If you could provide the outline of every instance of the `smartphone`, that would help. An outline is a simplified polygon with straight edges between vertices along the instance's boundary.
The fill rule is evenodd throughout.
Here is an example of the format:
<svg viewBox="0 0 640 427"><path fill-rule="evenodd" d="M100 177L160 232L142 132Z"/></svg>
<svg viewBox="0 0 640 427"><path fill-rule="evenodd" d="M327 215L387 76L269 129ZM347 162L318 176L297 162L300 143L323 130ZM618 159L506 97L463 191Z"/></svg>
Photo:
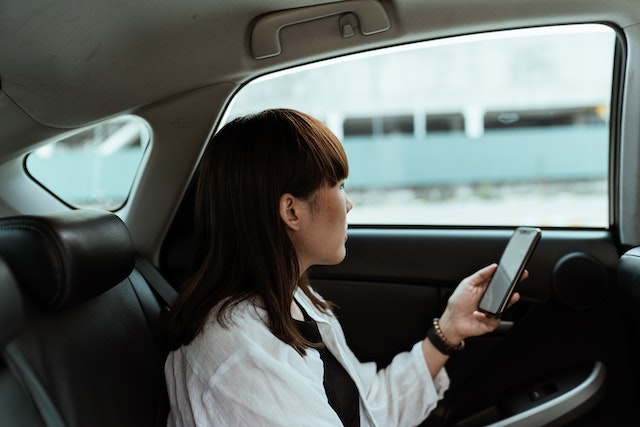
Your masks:
<svg viewBox="0 0 640 427"><path fill-rule="evenodd" d="M518 227L514 232L507 245L500 259L498 266L487 287L478 305L478 310L486 314L491 317L499 318L505 309L516 285L525 269L526 265L534 250L541 236L541 229L533 227Z"/></svg>

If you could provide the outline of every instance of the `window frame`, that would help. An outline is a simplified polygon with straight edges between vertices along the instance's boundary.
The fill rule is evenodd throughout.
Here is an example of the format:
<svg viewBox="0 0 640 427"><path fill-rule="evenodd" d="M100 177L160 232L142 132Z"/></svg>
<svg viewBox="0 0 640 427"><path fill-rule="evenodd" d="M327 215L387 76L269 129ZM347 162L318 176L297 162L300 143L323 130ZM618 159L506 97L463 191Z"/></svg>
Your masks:
<svg viewBox="0 0 640 427"><path fill-rule="evenodd" d="M73 131L64 133L48 139L36 149L25 154L22 159L22 169L27 177L47 193L66 207L73 209L86 208L95 208L102 209L113 212L117 212L121 210L128 204L130 197L145 163L153 141L153 133L151 127L147 121L141 117L133 114L125 114L113 117L103 121L75 129ZM110 122L124 121L128 120L136 123L140 130L140 137L141 147L139 159L135 170L131 171L131 180L126 193L123 197L115 202L108 205L102 203L94 205L77 204L65 199L64 196L53 190L40 178L34 175L32 170L28 166L29 157L35 154L37 150L50 144L54 144L69 138Z"/></svg>
<svg viewBox="0 0 640 427"><path fill-rule="evenodd" d="M521 30L532 31L549 28L596 25L605 27L613 32L615 43L613 54L612 68L613 78L611 82L610 108L608 126L609 139L608 144L609 159L607 165L607 223L600 226L548 225L540 224L533 224L547 229L574 230L610 230L619 225L619 213L621 209L618 202L620 198L619 191L619 160L618 156L620 141L620 119L622 106L620 100L624 91L624 69L626 62L626 41L622 31L616 26L607 22L571 22L536 26L498 29L475 33L447 35L446 37L424 40L416 40L398 45L380 47L373 50L355 53L308 63L266 73L258 76L246 82L234 94L223 113L219 128L228 121L237 95L248 85L261 80L274 78L344 61L351 61L350 57L358 59L373 56L380 56L395 49L405 50L414 50L427 43L434 43L444 45L457 43L458 39L471 36L481 39L485 37L490 39L494 37L494 33L501 33ZM349 227L354 228L426 229L459 228L490 229L512 227L508 224L439 224L417 223L350 223ZM352 116L361 120L367 118ZM443 115L452 115L448 113Z"/></svg>

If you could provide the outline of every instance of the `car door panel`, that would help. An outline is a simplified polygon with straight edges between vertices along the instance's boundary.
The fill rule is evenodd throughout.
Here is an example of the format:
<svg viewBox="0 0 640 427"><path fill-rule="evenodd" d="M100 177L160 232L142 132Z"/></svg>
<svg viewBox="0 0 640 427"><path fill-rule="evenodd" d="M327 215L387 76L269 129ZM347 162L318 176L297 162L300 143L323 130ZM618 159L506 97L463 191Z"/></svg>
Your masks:
<svg viewBox="0 0 640 427"><path fill-rule="evenodd" d="M424 425L450 425L484 411L494 412L493 417L505 417L516 408L526 408L518 400L526 400L533 407L576 389L596 371L606 375L608 383L637 396L636 388L627 378L632 365L627 351L611 351L626 342L615 278L618 250L610 233L600 230L544 230L542 239L528 266L530 277L518 287L523 299L505 314L501 327L492 334L467 340L467 348L450 359L447 366L453 384L444 401ZM432 319L441 313L451 292L461 279L482 267L498 260L511 234L512 229L384 229L356 228L350 230L346 259L338 266L314 267L310 272L314 288L339 306L336 310L350 345L362 361L374 360L383 368L398 351L407 350L418 340L424 337ZM588 411L602 395L602 387L598 386L591 401L571 410L577 414ZM588 416L604 407L619 409L611 391L606 400ZM582 289L586 289L587 298L580 297ZM537 400L532 396L548 393Z"/></svg>
<svg viewBox="0 0 640 427"><path fill-rule="evenodd" d="M623 302L617 290L616 277L619 249L611 232L597 229L543 229L542 237L527 267L531 276L517 288L523 298L504 315L499 330L487 335L468 339L465 350L451 358L446 365L452 383L443 400L423 426L468 426L481 425L525 411L524 401L534 408L561 400L577 390L590 389L584 383L598 371L606 378L606 396L600 401L604 386L599 383L581 405L548 407L543 413L563 412L567 419L555 420L566 423L586 411L585 416L576 419L575 426L597 426L611 422L622 425L633 416L633 405L623 404L640 398L636 384L637 372L630 358L629 337L621 308ZM381 369L399 352L409 350L413 344L424 337L432 318L440 315L451 292L464 277L498 260L512 232L513 228L403 228L358 226L349 228L346 259L337 266L313 266L308 273L314 288L337 306L335 311L341 322L349 345L361 361L375 361ZM160 262L163 273L178 287L186 272L193 242L192 214L186 203L165 240ZM534 402L530 396L542 392L548 393Z"/></svg>

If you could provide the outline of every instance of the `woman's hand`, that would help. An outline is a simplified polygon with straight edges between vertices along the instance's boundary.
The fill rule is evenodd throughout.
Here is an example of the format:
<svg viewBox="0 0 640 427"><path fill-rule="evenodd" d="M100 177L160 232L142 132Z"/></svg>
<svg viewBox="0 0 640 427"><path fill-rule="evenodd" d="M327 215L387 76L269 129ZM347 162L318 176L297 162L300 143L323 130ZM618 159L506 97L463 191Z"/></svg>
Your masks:
<svg viewBox="0 0 640 427"><path fill-rule="evenodd" d="M466 338L481 335L495 330L499 324L499 319L492 318L476 310L478 304L492 276L497 268L495 263L482 269L462 280L448 300L447 306L440 319L440 326L445 337L454 345ZM516 291L512 295L508 305L512 305L519 300L520 296ZM521 281L529 276L526 270L522 276Z"/></svg>
<svg viewBox="0 0 640 427"><path fill-rule="evenodd" d="M478 304L492 276L496 270L498 264L492 264L463 279L450 297L446 307L439 321L440 329L450 345L457 346L465 338L481 335L495 330L499 324L499 319L491 318L476 310ZM422 341L423 352L430 374L434 378L448 360L448 356L439 351L428 338ZM520 299L519 293L513 293L508 305L512 305ZM529 276L526 270L522 276L521 281Z"/></svg>

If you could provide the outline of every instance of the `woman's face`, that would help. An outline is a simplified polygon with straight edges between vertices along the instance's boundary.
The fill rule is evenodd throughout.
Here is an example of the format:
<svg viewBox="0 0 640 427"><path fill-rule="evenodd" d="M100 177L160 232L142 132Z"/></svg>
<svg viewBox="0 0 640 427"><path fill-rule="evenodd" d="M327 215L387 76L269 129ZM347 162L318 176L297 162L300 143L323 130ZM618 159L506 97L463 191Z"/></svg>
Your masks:
<svg viewBox="0 0 640 427"><path fill-rule="evenodd" d="M294 232L289 233L297 253L301 272L313 265L332 265L340 263L344 258L346 254L345 244L347 239L347 214L353 207L344 189L344 180L340 180L335 186L323 185L306 200L298 200L298 205L296 213L300 219L300 227Z"/></svg>

